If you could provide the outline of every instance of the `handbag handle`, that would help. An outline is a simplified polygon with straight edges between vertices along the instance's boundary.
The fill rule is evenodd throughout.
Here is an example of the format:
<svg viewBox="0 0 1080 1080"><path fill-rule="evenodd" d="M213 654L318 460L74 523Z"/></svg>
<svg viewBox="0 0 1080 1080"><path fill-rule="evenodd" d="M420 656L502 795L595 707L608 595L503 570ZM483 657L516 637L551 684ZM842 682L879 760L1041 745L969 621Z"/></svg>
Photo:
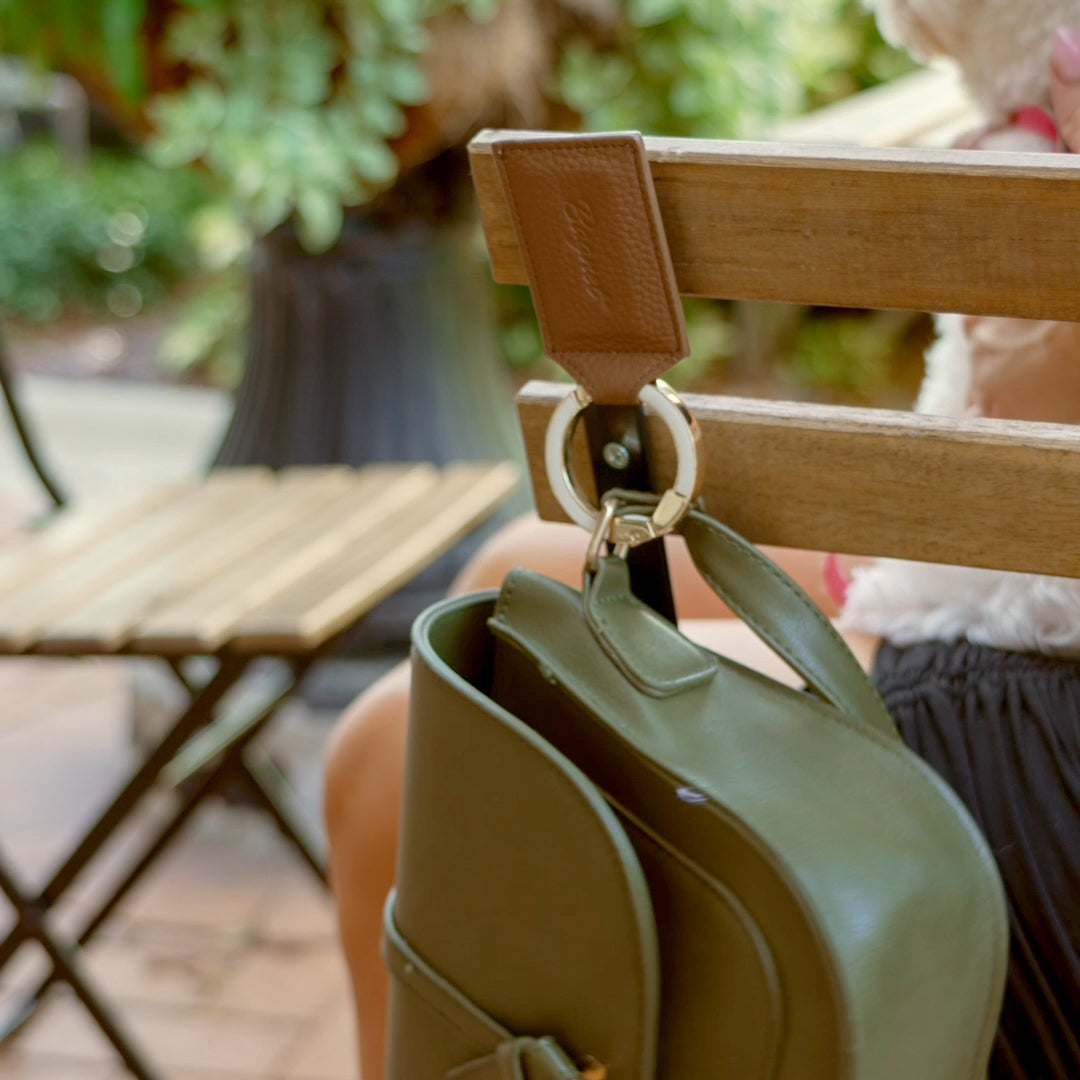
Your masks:
<svg viewBox="0 0 1080 1080"><path fill-rule="evenodd" d="M773 651L804 679L811 690L845 714L866 721L891 739L899 739L898 731L874 685L832 624L794 581L741 536L699 510L693 510L680 527L697 569L715 592Z"/></svg>

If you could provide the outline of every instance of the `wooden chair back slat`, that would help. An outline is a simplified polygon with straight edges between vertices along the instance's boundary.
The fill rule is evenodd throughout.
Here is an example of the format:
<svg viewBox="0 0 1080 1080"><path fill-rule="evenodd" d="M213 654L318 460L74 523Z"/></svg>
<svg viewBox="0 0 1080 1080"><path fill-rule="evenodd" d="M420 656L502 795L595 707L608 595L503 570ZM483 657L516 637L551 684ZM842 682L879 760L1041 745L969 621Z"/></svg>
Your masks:
<svg viewBox="0 0 1080 1080"><path fill-rule="evenodd" d="M1080 577L1080 430L1058 425L916 416L910 413L688 394L685 399L702 429L706 474L704 498L710 512L755 543L913 559ZM565 386L533 382L518 397L533 486L540 516L550 520L566 520L548 486L543 457L544 431ZM647 451L659 487L671 482L674 453L660 424L648 424ZM583 438L574 461L577 477L590 476Z"/></svg>
<svg viewBox="0 0 1080 1080"><path fill-rule="evenodd" d="M681 293L699 296L862 308L944 311L1080 321L1080 157L1067 155L1018 155L918 149L870 149L650 138L645 142ZM528 283L491 151L493 133L484 133L472 142L471 157L494 274L500 283Z"/></svg>

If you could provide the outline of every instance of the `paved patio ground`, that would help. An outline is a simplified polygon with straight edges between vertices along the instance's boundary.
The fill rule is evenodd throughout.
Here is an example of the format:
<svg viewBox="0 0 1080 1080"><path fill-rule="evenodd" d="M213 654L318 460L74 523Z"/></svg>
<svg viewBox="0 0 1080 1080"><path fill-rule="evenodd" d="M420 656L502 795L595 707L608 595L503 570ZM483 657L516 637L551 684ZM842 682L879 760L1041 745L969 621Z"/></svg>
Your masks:
<svg viewBox="0 0 1080 1080"><path fill-rule="evenodd" d="M348 1080L356 1074L349 1001L328 898L268 824L253 812L220 804L208 808L115 915L87 954L90 969L169 1080ZM132 670L122 660L70 662L30 658L0 662L0 844L29 881L40 881L109 795L131 761ZM212 392L102 381L25 379L21 391L57 471L67 484L89 495L118 484L128 487L197 471L210 453L228 413L227 399ZM92 1024L63 992L54 992L39 1015L0 1054L0 1080L123 1080L126 1074ZM0 534L44 504L22 466L0 409ZM302 793L313 813L318 800L318 745L308 747ZM0 982L0 1008L39 961L31 955ZM81 883L72 905L77 910L99 887L109 868ZM0 928L11 924L11 913L0 911Z"/></svg>

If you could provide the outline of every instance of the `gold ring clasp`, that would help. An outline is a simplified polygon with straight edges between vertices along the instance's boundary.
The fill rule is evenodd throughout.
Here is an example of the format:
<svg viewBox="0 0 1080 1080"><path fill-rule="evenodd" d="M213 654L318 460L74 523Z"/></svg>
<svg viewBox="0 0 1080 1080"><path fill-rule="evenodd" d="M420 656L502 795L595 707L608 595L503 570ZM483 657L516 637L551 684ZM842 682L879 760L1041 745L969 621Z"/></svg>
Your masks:
<svg viewBox="0 0 1080 1080"><path fill-rule="evenodd" d="M556 408L548 427L545 442L545 461L549 484L557 500L570 519L593 534L596 548L604 540L616 546L634 547L672 532L688 513L697 497L702 482L700 429L680 398L668 385L659 380L643 387L638 400L659 416L672 436L676 452L676 476L673 484L661 497L652 513L619 515L606 507L602 510L592 505L578 490L571 476L570 455L573 434L580 414L593 400L581 386L575 387Z"/></svg>

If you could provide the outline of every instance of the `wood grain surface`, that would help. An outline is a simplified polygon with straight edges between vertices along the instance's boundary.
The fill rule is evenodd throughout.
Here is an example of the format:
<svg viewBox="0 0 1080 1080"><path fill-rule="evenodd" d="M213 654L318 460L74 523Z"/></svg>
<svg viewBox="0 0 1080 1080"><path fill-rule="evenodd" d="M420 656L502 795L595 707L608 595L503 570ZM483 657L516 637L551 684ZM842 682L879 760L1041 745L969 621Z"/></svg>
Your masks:
<svg viewBox="0 0 1080 1080"><path fill-rule="evenodd" d="M519 469L508 463L455 465L442 469L424 464L296 467L276 473L260 468L216 469L201 483L169 487L156 494L90 510L63 511L40 533L0 551L0 655L27 652L68 656L125 652L178 658L195 653L210 654L227 647L249 652L309 653L424 569L489 515L519 483Z"/></svg>
<svg viewBox="0 0 1080 1080"><path fill-rule="evenodd" d="M928 149L883 149L649 138L645 142L681 293L723 298L867 308L995 314L1080 321L1080 158L1069 155L1012 154ZM495 279L524 285L525 273L491 152L494 132L484 132L471 143L471 158Z"/></svg>
<svg viewBox="0 0 1080 1080"><path fill-rule="evenodd" d="M686 394L685 400L702 428L706 475L704 498L708 511L755 543L1080 576L1080 498L1080 430L1057 425L928 417L906 413ZM568 389L565 385L533 382L519 394L519 408L539 513L548 520L566 520L547 484L543 460L544 436L552 410ZM673 452L661 425L649 419L647 453L663 485L673 474ZM584 448L579 446L573 464L579 475L588 471Z"/></svg>

